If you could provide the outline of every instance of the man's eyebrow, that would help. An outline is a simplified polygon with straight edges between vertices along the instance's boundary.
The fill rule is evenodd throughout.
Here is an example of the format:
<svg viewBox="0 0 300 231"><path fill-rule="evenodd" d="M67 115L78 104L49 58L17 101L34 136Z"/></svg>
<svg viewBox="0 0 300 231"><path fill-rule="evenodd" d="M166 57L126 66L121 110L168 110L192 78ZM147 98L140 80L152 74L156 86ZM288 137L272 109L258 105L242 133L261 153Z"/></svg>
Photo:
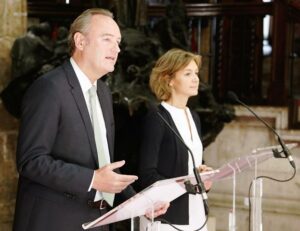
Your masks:
<svg viewBox="0 0 300 231"><path fill-rule="evenodd" d="M109 36L113 37L113 34L107 33L103 33L99 36Z"/></svg>
<svg viewBox="0 0 300 231"><path fill-rule="evenodd" d="M104 33L99 36L103 36L116 37L112 34L108 33ZM121 39L121 37L117 37L117 39Z"/></svg>
<svg viewBox="0 0 300 231"><path fill-rule="evenodd" d="M114 37L114 35L109 33L105 33L103 34L99 35L102 37L108 36L111 37ZM121 41L121 37L117 37L118 42L120 43Z"/></svg>

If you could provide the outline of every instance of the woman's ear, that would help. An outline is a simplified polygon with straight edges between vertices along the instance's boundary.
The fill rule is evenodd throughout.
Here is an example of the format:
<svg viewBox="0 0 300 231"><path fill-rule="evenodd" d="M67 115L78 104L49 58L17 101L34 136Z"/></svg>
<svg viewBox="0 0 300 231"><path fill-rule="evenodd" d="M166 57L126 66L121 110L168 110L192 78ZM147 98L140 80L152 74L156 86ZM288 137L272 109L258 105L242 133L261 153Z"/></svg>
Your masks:
<svg viewBox="0 0 300 231"><path fill-rule="evenodd" d="M166 76L169 80L168 86L173 87L173 78L172 80L171 76L168 75Z"/></svg>

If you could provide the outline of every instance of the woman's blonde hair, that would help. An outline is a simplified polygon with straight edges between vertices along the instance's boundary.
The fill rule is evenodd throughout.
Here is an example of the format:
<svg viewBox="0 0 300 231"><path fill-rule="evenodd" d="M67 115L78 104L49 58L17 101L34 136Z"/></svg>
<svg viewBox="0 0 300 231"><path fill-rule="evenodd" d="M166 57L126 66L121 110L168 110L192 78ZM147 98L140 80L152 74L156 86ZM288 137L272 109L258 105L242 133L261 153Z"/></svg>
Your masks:
<svg viewBox="0 0 300 231"><path fill-rule="evenodd" d="M151 73L150 78L150 87L152 91L156 96L159 101L165 101L169 99L171 95L171 89L169 85L171 79L175 77L175 73L180 70L186 67L191 61L195 61L195 62L200 69L201 63L201 56L194 54L190 52L175 48L168 51L159 58L156 63Z"/></svg>
<svg viewBox="0 0 300 231"><path fill-rule="evenodd" d="M75 48L75 44L74 37L75 33L79 32L83 34L87 33L89 24L90 24L91 18L94 15L102 15L107 16L113 18L113 14L108 10L99 8L92 8L86 10L77 17L73 22L70 27L68 38L69 47L70 51L70 55L72 56L74 52Z"/></svg>

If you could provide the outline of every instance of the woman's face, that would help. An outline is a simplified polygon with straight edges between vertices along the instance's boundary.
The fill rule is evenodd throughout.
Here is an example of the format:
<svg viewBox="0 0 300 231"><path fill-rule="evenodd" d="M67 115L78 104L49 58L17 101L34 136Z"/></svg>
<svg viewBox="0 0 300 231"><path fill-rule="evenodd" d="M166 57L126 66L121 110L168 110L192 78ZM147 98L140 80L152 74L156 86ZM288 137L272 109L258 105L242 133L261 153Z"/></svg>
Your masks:
<svg viewBox="0 0 300 231"><path fill-rule="evenodd" d="M176 72L174 78L172 78L169 84L172 90L171 91L171 97L181 97L188 98L192 96L194 96L198 94L199 81L198 71L199 72L198 66L194 60L192 60L187 66L180 70Z"/></svg>

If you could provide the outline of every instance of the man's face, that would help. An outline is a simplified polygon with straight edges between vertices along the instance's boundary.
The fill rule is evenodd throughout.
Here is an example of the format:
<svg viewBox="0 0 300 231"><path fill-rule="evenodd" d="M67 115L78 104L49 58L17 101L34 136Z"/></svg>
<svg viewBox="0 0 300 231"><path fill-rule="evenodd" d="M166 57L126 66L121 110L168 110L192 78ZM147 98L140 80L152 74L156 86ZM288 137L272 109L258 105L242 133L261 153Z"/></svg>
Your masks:
<svg viewBox="0 0 300 231"><path fill-rule="evenodd" d="M107 16L101 15L92 16L90 24L87 31L84 35L84 47L82 51L82 57L84 61L86 69L89 75L92 75L92 77L97 79L108 73L113 71L118 55L120 51L119 45L121 40L121 34L118 26L115 21L111 18Z"/></svg>

